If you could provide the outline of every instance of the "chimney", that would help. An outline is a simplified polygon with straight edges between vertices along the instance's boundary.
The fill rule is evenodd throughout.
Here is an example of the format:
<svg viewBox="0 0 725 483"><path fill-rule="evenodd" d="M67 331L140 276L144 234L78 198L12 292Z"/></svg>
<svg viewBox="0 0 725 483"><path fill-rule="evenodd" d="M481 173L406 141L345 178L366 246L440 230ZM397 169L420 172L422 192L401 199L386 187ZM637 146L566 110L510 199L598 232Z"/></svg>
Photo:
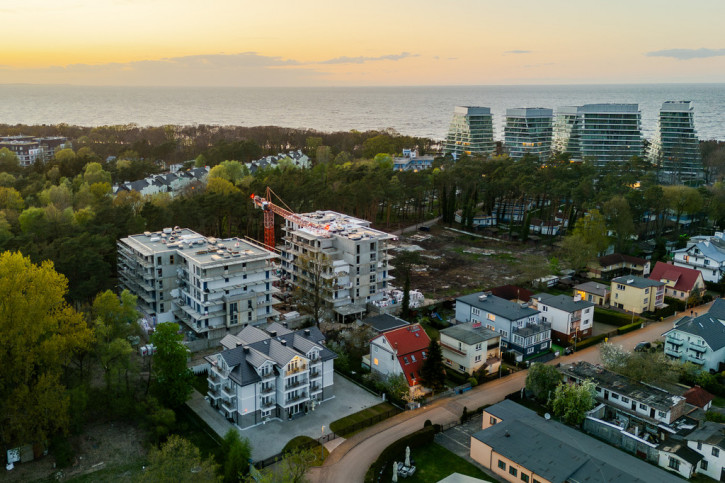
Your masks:
<svg viewBox="0 0 725 483"><path fill-rule="evenodd" d="M277 331L269 331L270 336L273 338L275 338L277 335Z"/></svg>
<svg viewBox="0 0 725 483"><path fill-rule="evenodd" d="M283 322L283 326L286 328L288 328L288 322L284 321L286 322Z"/></svg>
<svg viewBox="0 0 725 483"><path fill-rule="evenodd" d="M311 333L310 329L305 329L304 332L305 336L310 336L311 334Z"/></svg>
<svg viewBox="0 0 725 483"><path fill-rule="evenodd" d="M286 339L281 339L280 341L283 346L286 346L287 344L287 343Z"/></svg>
<svg viewBox="0 0 725 483"><path fill-rule="evenodd" d="M243 348L243 352L246 354L248 354L250 350L249 346L244 346Z"/></svg>

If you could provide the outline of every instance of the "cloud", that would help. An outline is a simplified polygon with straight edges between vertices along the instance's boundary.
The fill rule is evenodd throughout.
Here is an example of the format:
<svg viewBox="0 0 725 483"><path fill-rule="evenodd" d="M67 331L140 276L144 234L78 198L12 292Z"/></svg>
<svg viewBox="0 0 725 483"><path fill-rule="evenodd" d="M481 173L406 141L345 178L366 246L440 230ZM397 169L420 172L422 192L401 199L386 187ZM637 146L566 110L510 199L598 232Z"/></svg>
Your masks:
<svg viewBox="0 0 725 483"><path fill-rule="evenodd" d="M527 50L508 50L510 51L505 51L504 54L528 54L532 52L533 51Z"/></svg>
<svg viewBox="0 0 725 483"><path fill-rule="evenodd" d="M381 61L385 60L396 61L412 57L418 57L418 54L412 54L408 52L403 52L400 54L392 54L375 57L364 57L366 56L353 57L343 56L318 62L320 64L362 64L368 62Z"/></svg>
<svg viewBox="0 0 725 483"><path fill-rule="evenodd" d="M717 49L701 48L699 49L669 49L649 52L645 53L646 56L655 57L669 57L681 60L688 60L698 58L706 58L720 56L725 56L725 49Z"/></svg>

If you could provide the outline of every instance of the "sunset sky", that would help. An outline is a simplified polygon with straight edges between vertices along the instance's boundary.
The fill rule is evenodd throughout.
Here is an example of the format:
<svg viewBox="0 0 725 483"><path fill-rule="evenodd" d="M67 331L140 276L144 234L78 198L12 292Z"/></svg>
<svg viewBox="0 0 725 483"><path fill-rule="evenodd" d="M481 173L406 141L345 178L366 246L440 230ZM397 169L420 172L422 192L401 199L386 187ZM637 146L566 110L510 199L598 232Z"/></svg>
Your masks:
<svg viewBox="0 0 725 483"><path fill-rule="evenodd" d="M466 0L337 0L254 0L0 0L0 18L4 19L0 35L0 83L64 83L82 85L291 86L544 84L694 82L725 82L725 0L657 0L530 0L508 1Z"/></svg>

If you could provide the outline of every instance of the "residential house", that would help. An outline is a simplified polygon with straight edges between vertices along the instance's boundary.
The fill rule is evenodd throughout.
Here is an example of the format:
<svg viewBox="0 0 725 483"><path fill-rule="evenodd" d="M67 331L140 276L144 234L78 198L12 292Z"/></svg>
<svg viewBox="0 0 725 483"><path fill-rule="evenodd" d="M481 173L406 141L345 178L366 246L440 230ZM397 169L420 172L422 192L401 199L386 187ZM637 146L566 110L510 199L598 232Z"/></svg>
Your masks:
<svg viewBox="0 0 725 483"><path fill-rule="evenodd" d="M265 331L252 326L247 326L235 336L225 336L224 351L204 358L210 363L207 400L227 418L242 428L247 428L274 419L290 419L302 416L317 405L333 397L334 391L334 360L337 355L324 346L325 336L315 327L295 331L291 331L275 323Z"/></svg>
<svg viewBox="0 0 725 483"><path fill-rule="evenodd" d="M659 452L658 465L685 478L689 479L697 472L699 465L703 459L702 455L688 447L688 442L673 440L661 444L658 448Z"/></svg>
<svg viewBox="0 0 725 483"><path fill-rule="evenodd" d="M614 278L611 282L611 296L610 301L611 305L626 311L638 314L659 309L664 306L664 291L665 283L632 275Z"/></svg>
<svg viewBox="0 0 725 483"><path fill-rule="evenodd" d="M370 341L370 365L372 373L384 377L393 376L403 374L408 384L411 389L421 385L420 370L426 357L426 353L430 344L430 339L419 323L384 332Z"/></svg>
<svg viewBox="0 0 725 483"><path fill-rule="evenodd" d="M492 472L501 480L518 483L588 482L605 483L614 482L623 483L628 482L671 483L680 482L680 479L637 458L623 453L601 441L554 420L542 418L533 411L510 400L504 400L484 410L482 430L471 436L470 456L475 461Z"/></svg>
<svg viewBox="0 0 725 483"><path fill-rule="evenodd" d="M393 157L393 167L394 171L420 171L432 168L435 157L432 155L418 155L417 150L404 149L402 157Z"/></svg>
<svg viewBox="0 0 725 483"><path fill-rule="evenodd" d="M600 306L605 306L610 304L610 293L609 286L595 282L586 282L574 286L574 295L579 295L582 299Z"/></svg>
<svg viewBox="0 0 725 483"><path fill-rule="evenodd" d="M607 281L625 275L634 275L643 277L647 277L650 272L650 261L641 258L628 255L615 253L616 254L606 255L601 257L595 262L589 265L588 277L600 279Z"/></svg>
<svg viewBox="0 0 725 483"><path fill-rule="evenodd" d="M454 325L440 331L440 343L444 363L455 371L471 375L482 369L487 375L498 371L501 363L500 344L500 334L483 326L480 322L474 322L470 324L462 324Z"/></svg>
<svg viewBox="0 0 725 483"><path fill-rule="evenodd" d="M458 323L477 323L501 334L501 347L503 351L513 351L519 360L548 351L551 346L551 323L540 320L540 312L525 303L515 303L493 295L489 292L481 292L459 297L456 301L455 318Z"/></svg>
<svg viewBox="0 0 725 483"><path fill-rule="evenodd" d="M725 425L719 423L707 421L703 423L700 427L687 436L687 444L690 449L695 451L703 456L697 468L697 472L719 481L725 481Z"/></svg>
<svg viewBox="0 0 725 483"><path fill-rule="evenodd" d="M705 281L716 283L720 281L725 273L725 236L724 232L716 232L713 237L694 237L686 248L673 251L673 259L674 265L694 269L700 271Z"/></svg>
<svg viewBox="0 0 725 483"><path fill-rule="evenodd" d="M479 212L475 214L474 213L471 224L473 228L477 228L486 227L496 226L497 222L496 214L492 213L488 214ZM455 212L454 217L455 221L462 224L466 221L463 218L463 210L459 210Z"/></svg>
<svg viewBox="0 0 725 483"><path fill-rule="evenodd" d="M695 317L685 316L675 321L674 328L664 333L665 339L664 353L669 357L681 360L683 362L689 361L698 365L704 370L719 372L725 369L725 299L717 299L711 307L708 313Z"/></svg>
<svg viewBox="0 0 725 483"><path fill-rule="evenodd" d="M178 171L152 175L140 180L123 182L113 186L112 191L115 194L125 191L133 191L137 192L143 196L153 195L159 193L169 193L170 197L182 191L193 182L204 182L210 168L207 167L203 168L195 168L184 171Z"/></svg>
<svg viewBox="0 0 725 483"><path fill-rule="evenodd" d="M558 234L561 228L561 223L554 221L546 221L536 218L532 218L529 223L529 232L549 236L554 236Z"/></svg>
<svg viewBox="0 0 725 483"><path fill-rule="evenodd" d="M712 406L712 402L716 397L698 385L695 386L687 390L683 395L685 398L687 403L700 408L705 411L709 410Z"/></svg>
<svg viewBox="0 0 725 483"><path fill-rule="evenodd" d="M692 296L699 298L705 293L705 284L701 272L697 270L662 262L657 262L649 277L652 280L656 280L665 283L665 296L676 298L680 300L687 301Z"/></svg>
<svg viewBox="0 0 725 483"><path fill-rule="evenodd" d="M300 150L290 151L287 153L280 153L255 160L244 164L253 176L259 169L274 168L286 163L296 168L305 169L310 167L310 159Z"/></svg>
<svg viewBox="0 0 725 483"><path fill-rule="evenodd" d="M580 296L553 295L545 293L539 293L532 297L533 307L541 312L541 321L551 323L552 339L559 344L567 345L573 340L579 340L592 336L594 309L594 303L582 300Z"/></svg>

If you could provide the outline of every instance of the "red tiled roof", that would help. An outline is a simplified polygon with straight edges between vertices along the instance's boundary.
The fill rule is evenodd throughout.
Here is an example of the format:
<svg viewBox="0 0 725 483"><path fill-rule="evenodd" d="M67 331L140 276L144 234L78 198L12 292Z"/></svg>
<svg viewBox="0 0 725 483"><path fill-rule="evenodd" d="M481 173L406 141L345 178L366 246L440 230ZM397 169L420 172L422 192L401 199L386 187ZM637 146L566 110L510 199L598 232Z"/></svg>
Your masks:
<svg viewBox="0 0 725 483"><path fill-rule="evenodd" d="M683 396L685 397L687 403L694 405L698 407L702 408L716 397L700 387L696 385L685 392Z"/></svg>
<svg viewBox="0 0 725 483"><path fill-rule="evenodd" d="M647 262L647 260L640 258L628 255L615 253L616 254L607 255L599 258L598 260L600 265L603 267L614 265L619 263L626 262L633 264L640 265L644 266Z"/></svg>
<svg viewBox="0 0 725 483"><path fill-rule="evenodd" d="M673 288L683 292L688 292L693 289L695 283L701 275L700 271L684 267L681 267L661 262L657 262L649 277L652 280L660 281L665 280L676 280L676 283Z"/></svg>
<svg viewBox="0 0 725 483"><path fill-rule="evenodd" d="M389 331L381 335L387 339L391 347L397 350L397 355L398 361L409 385L414 386L420 384L420 377L419 372L423 362L423 352L427 350L430 343L430 339L423 328L418 324L412 324L412 325Z"/></svg>

